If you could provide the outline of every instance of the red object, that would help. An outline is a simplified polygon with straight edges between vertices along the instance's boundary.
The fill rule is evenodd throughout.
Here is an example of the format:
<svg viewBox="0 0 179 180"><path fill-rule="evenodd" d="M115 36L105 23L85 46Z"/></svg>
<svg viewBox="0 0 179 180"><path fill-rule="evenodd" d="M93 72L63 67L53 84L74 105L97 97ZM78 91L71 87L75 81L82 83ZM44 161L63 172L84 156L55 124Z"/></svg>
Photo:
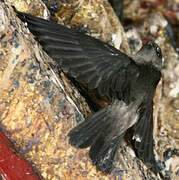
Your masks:
<svg viewBox="0 0 179 180"><path fill-rule="evenodd" d="M142 43L143 45L152 40L152 38L148 38L144 39Z"/></svg>
<svg viewBox="0 0 179 180"><path fill-rule="evenodd" d="M141 2L140 5L141 8L146 9L151 7L151 3L147 2Z"/></svg>
<svg viewBox="0 0 179 180"><path fill-rule="evenodd" d="M175 16L174 12L170 11L168 11L164 13L166 17L167 16L169 18L174 18Z"/></svg>
<svg viewBox="0 0 179 180"><path fill-rule="evenodd" d="M166 18L170 20L170 23L174 24L178 24L177 21L177 19L175 13L171 11L166 11L164 14L165 17L168 17Z"/></svg>
<svg viewBox="0 0 179 180"><path fill-rule="evenodd" d="M3 180L39 180L41 179L33 170L30 164L23 158L18 155L14 149L12 144L4 134L0 131L0 175Z"/></svg>

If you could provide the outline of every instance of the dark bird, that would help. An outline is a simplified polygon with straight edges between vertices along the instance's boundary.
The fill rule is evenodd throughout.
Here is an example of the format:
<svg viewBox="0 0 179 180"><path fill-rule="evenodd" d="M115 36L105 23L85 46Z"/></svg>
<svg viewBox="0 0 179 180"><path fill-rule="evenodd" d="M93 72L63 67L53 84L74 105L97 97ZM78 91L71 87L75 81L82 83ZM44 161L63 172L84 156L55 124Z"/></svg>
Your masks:
<svg viewBox="0 0 179 180"><path fill-rule="evenodd" d="M105 96L111 100L111 104L97 112L82 122L69 132L69 140L72 145L78 148L85 148L91 145L89 155L93 163L98 169L106 174L111 173L113 166L113 161L119 145L125 134L128 129L133 126L134 130L133 139L137 155L144 163L149 164L154 160L153 145L154 147L153 134L153 100L158 82L160 81L162 64L162 55L160 47L155 43L150 41L141 48L136 55L130 57L108 44L89 36L75 30L70 29L61 25L27 14L16 11L19 18L23 21L27 23L28 27L51 58L58 64L58 68L63 70L66 74L74 78L79 82L87 85L89 89L97 89L101 96Z"/></svg>

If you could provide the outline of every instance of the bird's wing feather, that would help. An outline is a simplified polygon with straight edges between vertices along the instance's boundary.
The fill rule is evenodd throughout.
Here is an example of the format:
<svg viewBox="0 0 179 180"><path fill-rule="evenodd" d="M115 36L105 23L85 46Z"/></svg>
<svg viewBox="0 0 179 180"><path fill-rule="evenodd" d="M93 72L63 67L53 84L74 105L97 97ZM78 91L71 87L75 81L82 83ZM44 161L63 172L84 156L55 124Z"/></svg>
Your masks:
<svg viewBox="0 0 179 180"><path fill-rule="evenodd" d="M153 135L153 103L149 103L146 105L141 106L139 114L139 119L137 123L136 122L135 130L133 138L135 142L135 149L136 147L138 157L144 161L144 163L150 163L152 162L154 157L153 148L154 144Z"/></svg>
<svg viewBox="0 0 179 180"><path fill-rule="evenodd" d="M32 33L36 36L43 48L48 54L57 64L64 72L75 78L80 82L87 84L90 89L98 88L100 94L110 97L114 96L117 92L118 99L123 99L125 95L125 91L126 87L130 86L130 82L132 78L136 76L139 72L139 68L132 59L123 53L122 53L110 45L91 37L50 21L47 21L42 19L25 13L17 12L19 18L28 23L28 27Z"/></svg>

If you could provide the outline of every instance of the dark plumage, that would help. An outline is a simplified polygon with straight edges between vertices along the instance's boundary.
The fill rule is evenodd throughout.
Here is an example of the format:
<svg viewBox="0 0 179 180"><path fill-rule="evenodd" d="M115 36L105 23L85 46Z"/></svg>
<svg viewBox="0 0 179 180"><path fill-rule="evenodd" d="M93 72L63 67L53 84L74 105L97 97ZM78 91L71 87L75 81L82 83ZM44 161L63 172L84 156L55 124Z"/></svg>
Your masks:
<svg viewBox="0 0 179 180"><path fill-rule="evenodd" d="M154 144L153 139L153 98L155 94L156 87L161 77L162 59L161 51L158 45L151 41L144 45L136 55L130 57L106 43L100 41L84 34L57 24L25 13L17 12L18 16L22 21L27 22L29 29L35 36L44 49L54 61L58 64L58 68L63 70L65 73L74 78L81 83L85 83L90 89L97 89L100 95L108 97L111 101L111 105L107 106L85 120L69 132L70 142L73 146L80 148L91 146L89 153L90 158L100 171L102 171L107 174L111 172L115 155L121 140L128 129L134 125L134 133L133 137L134 143L138 157L144 161L144 163L151 163L154 161L153 148Z"/></svg>

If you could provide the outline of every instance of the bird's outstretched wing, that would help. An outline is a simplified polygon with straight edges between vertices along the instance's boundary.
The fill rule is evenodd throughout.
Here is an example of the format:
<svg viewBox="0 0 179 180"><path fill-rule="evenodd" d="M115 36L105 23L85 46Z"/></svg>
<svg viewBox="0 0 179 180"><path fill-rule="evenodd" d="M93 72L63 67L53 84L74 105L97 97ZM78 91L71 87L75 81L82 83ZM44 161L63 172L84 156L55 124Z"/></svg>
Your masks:
<svg viewBox="0 0 179 180"><path fill-rule="evenodd" d="M73 77L78 81L87 84L90 89L98 88L100 95L105 95L109 97L117 97L118 99L122 99L129 98L130 81L133 81L133 78L135 78L139 72L138 67L132 59L125 54L119 51L110 45L91 37L50 21L45 20L25 13L17 12L19 18L28 24L28 27L35 36L49 56L56 62L63 71Z"/></svg>

